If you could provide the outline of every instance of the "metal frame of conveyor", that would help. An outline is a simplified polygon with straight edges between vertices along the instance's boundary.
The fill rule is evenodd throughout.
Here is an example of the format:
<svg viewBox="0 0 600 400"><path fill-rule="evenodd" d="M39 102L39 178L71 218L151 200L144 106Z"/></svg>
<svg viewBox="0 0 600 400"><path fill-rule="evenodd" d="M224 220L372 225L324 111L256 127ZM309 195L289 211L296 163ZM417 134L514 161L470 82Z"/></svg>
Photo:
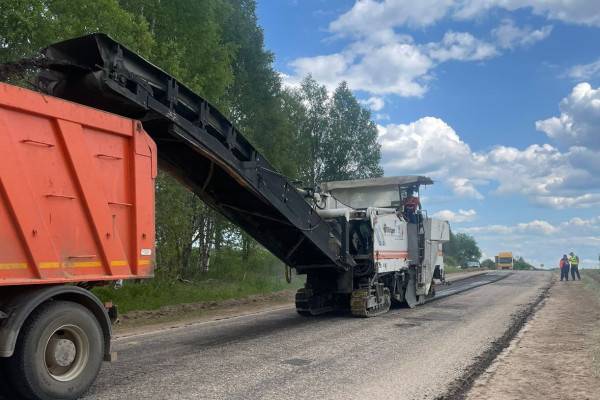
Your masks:
<svg viewBox="0 0 600 400"><path fill-rule="evenodd" d="M319 268L345 270L356 264L347 251L348 241L343 239L345 228L341 222L323 220L286 177L276 171L264 157L252 146L226 117L213 106L168 74L104 34L93 34L52 45L44 50L45 68L38 73L38 85L43 92L89 106L140 120L144 129L157 142L159 163L208 204L240 227L287 264L297 268L300 273Z"/></svg>

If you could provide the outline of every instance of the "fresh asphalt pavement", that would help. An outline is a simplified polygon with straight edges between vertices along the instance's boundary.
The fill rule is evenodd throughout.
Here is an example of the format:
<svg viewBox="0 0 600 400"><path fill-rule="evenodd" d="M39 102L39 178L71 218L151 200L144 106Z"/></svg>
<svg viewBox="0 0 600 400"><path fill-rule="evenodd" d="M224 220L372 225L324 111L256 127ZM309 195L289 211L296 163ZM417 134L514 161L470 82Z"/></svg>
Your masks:
<svg viewBox="0 0 600 400"><path fill-rule="evenodd" d="M353 318L347 315L331 315L309 318L298 316L292 308L285 308L239 317L117 338L112 346L119 354L119 361L104 366L96 383L87 395L85 400L128 399L387 399L393 398L412 399L434 398L444 394L494 341L501 337L511 325L514 315L536 301L551 280L551 272L516 272L490 284L503 273L496 272L454 283L437 292L454 291L451 295L412 309L405 308L395 309L384 315L369 319ZM462 286L474 286L476 282L489 284L454 294Z"/></svg>

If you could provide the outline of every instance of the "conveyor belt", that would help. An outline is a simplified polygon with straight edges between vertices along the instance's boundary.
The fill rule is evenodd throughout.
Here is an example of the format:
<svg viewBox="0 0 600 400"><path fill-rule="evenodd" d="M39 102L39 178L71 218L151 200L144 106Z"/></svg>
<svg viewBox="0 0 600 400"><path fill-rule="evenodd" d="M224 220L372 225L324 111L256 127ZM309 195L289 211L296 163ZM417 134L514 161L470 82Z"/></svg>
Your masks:
<svg viewBox="0 0 600 400"><path fill-rule="evenodd" d="M39 87L48 94L142 121L144 129L156 140L160 164L186 185L207 203L243 229L287 264L297 267L300 271L313 268L332 268L345 269L354 262L342 249L341 229L322 220L289 181L275 170L269 163L216 108L166 73L104 34L94 34L52 45L44 50L46 69L39 73Z"/></svg>

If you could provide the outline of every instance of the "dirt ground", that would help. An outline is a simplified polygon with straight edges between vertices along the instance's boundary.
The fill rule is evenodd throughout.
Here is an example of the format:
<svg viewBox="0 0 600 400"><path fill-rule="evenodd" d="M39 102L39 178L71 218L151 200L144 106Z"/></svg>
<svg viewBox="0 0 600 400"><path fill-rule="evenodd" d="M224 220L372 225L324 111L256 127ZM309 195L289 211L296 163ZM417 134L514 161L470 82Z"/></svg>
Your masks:
<svg viewBox="0 0 600 400"><path fill-rule="evenodd" d="M117 337L127 336L131 334L174 326L181 326L193 323L224 319L266 311L283 307L289 307L293 304L296 290L285 290L272 293L254 295L239 299L233 299L221 301L183 304L162 307L156 310L138 311L132 311L120 316L119 322L113 327Z"/></svg>
<svg viewBox="0 0 600 400"><path fill-rule="evenodd" d="M471 400L480 399L509 400L516 399L600 399L600 303L598 295L579 281L558 282L550 289L549 294L533 317L510 344L474 383L466 398Z"/></svg>

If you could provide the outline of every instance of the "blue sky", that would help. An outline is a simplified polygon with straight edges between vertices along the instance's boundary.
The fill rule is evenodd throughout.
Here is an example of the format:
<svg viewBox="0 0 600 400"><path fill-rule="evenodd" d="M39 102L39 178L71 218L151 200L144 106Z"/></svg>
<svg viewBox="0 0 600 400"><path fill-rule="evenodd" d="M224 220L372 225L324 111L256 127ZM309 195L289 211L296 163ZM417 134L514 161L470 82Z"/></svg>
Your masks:
<svg viewBox="0 0 600 400"><path fill-rule="evenodd" d="M600 253L600 2L596 0L483 0L419 0L258 0L259 19L265 33L266 45L276 56L275 66L287 84L293 86L308 73L331 89L344 79L371 110L379 128L385 175L426 174L433 177L437 183L424 191L424 204L430 213L449 219L454 230L468 232L477 239L487 257L509 249L536 264L554 265L564 252L575 250L589 267L597 264Z"/></svg>

